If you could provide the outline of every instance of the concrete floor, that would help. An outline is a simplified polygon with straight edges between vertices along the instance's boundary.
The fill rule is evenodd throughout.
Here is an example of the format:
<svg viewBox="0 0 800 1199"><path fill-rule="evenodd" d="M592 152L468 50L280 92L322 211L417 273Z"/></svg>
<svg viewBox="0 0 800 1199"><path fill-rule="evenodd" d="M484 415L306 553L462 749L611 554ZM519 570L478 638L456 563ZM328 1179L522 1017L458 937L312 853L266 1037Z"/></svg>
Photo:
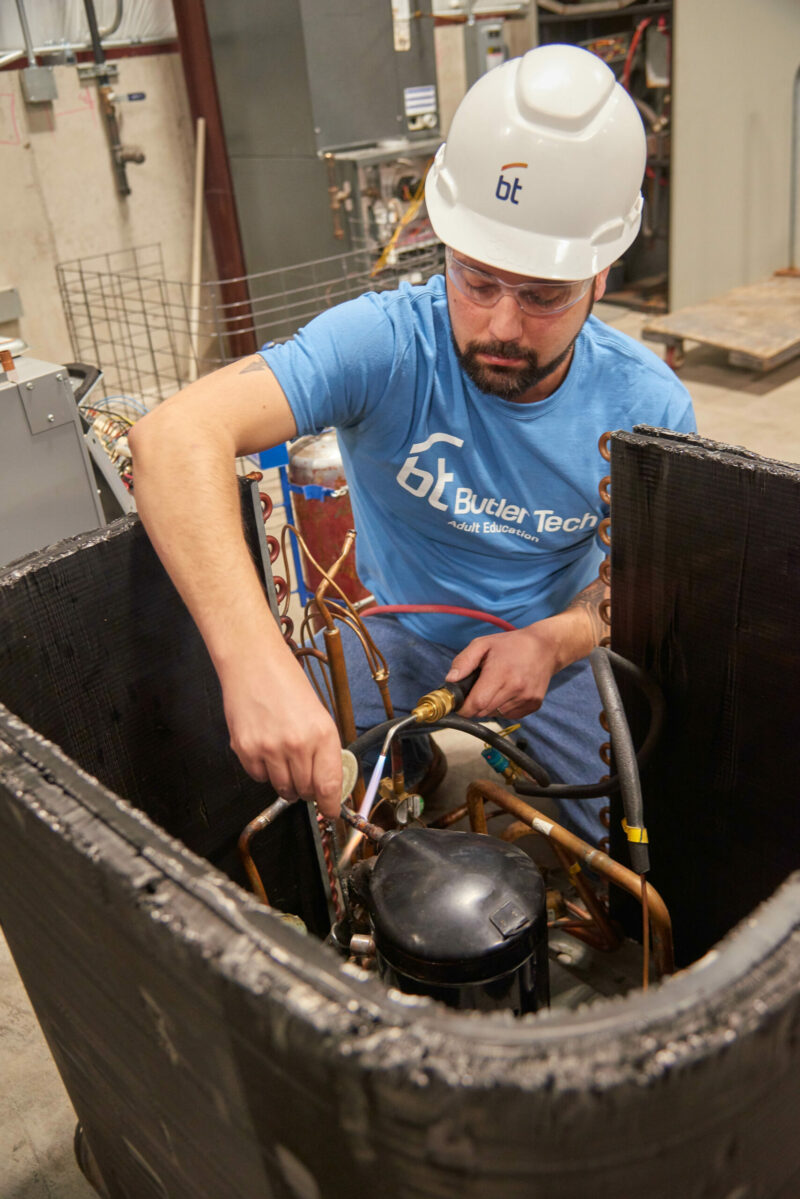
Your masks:
<svg viewBox="0 0 800 1199"><path fill-rule="evenodd" d="M0 938L0 1182L0 1199L88 1199L95 1194L74 1165L72 1145L75 1117L4 941ZM723 353L706 347L689 348L679 374L694 398L700 434L788 462L800 462L800 359L765 375L728 367ZM638 338L645 316L604 302L596 307L597 316ZM437 796L438 804L452 796L453 803L463 797L464 780L470 769L468 762L452 761L444 796Z"/></svg>

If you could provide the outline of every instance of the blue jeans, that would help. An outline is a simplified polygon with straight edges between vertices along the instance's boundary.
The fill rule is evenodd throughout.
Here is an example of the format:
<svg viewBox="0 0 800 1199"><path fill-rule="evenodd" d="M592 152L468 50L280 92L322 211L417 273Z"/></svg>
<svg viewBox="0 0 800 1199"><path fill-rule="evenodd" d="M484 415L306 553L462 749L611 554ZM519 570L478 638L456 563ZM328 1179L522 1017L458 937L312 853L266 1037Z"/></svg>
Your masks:
<svg viewBox="0 0 800 1199"><path fill-rule="evenodd" d="M606 738L598 722L601 705L588 659L583 659L554 675L541 710L525 718L515 738L526 738L529 754L547 770L553 783L589 783L597 781L606 770L598 755L599 746ZM451 649L425 640L403 627L395 616L385 615L366 618L367 629L386 660L390 672L389 685L395 716L406 716L425 693L442 684L455 654ZM340 625L358 734L386 720L379 691L371 676L360 644L347 626ZM559 801L564 825L594 845L607 833L599 818L599 810L608 804L607 798ZM410 790L422 778L431 760L432 749L427 737L406 737L403 746L406 780ZM476 754L481 744L476 741Z"/></svg>

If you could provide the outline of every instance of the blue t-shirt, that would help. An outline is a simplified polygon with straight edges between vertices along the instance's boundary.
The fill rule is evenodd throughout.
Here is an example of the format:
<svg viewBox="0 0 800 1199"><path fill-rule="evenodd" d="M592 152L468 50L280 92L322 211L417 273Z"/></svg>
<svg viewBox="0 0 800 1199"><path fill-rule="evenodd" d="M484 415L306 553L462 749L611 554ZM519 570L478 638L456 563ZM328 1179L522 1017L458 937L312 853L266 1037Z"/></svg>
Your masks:
<svg viewBox="0 0 800 1199"><path fill-rule="evenodd" d="M397 291L367 294L321 314L287 343L261 351L289 401L300 436L336 427L358 533L356 547L359 576L380 603L434 603L481 609L521 626L561 611L595 577L604 552L595 537L599 522L609 512L598 495L598 484L609 468L597 449L602 433L641 424L689 432L696 430L690 395L668 367L639 343L590 316L579 335L567 377L551 396L523 405L482 392L463 371L454 352L443 276L436 276L423 286L401 285ZM409 613L400 619L423 637L456 650L495 627L466 618Z"/></svg>

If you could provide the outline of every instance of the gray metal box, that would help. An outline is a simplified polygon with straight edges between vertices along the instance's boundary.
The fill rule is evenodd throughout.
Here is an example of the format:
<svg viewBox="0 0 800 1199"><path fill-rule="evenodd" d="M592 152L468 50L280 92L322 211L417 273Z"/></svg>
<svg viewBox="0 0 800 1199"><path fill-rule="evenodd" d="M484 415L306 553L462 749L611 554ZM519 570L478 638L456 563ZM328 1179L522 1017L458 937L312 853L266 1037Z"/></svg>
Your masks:
<svg viewBox="0 0 800 1199"><path fill-rule="evenodd" d="M360 0L356 3L331 4L329 0L300 0L308 77L317 147L322 151L379 143L388 139L429 135L438 130L435 59L430 4L410 6L424 15L395 24L390 0Z"/></svg>
<svg viewBox="0 0 800 1199"><path fill-rule="evenodd" d="M51 102L58 98L53 67L33 65L23 69L21 73L21 85L24 98L27 103L42 103Z"/></svg>
<svg viewBox="0 0 800 1199"><path fill-rule="evenodd" d="M216 77L248 274L342 254L363 242L362 234L337 236L328 198L332 180L323 153L394 141L398 157L408 152L409 145L439 134L431 0L409 6L423 15L410 18L406 28L394 24L391 0L273 0L266 6L259 0L205 0ZM335 185L357 187L354 169L337 154Z"/></svg>
<svg viewBox="0 0 800 1199"><path fill-rule="evenodd" d="M274 0L267 7L256 0L205 0L223 121L230 155L268 155L294 157L404 137L429 136L438 131L435 52L429 0L411 6L422 15L408 21L408 40L397 39L390 0ZM418 88L428 89L432 107L410 114L409 105L418 108L421 96L408 94ZM395 44L407 44L409 49L395 50Z"/></svg>
<svg viewBox="0 0 800 1199"><path fill-rule="evenodd" d="M14 360L14 372L0 373L0 564L74 534L92 529L105 523L68 373L63 367L23 357Z"/></svg>

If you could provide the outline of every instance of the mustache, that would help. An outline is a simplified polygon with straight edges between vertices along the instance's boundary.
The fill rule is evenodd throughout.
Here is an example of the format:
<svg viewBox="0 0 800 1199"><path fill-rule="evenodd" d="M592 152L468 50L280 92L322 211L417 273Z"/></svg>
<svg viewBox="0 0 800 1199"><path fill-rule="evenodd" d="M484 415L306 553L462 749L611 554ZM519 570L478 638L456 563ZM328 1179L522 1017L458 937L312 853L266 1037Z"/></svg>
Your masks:
<svg viewBox="0 0 800 1199"><path fill-rule="evenodd" d="M469 342L464 355L473 360L479 354L485 354L495 357L506 358L510 360L524 360L529 367L538 368L538 356L535 351L527 350L515 342L490 341L482 343L476 342Z"/></svg>

